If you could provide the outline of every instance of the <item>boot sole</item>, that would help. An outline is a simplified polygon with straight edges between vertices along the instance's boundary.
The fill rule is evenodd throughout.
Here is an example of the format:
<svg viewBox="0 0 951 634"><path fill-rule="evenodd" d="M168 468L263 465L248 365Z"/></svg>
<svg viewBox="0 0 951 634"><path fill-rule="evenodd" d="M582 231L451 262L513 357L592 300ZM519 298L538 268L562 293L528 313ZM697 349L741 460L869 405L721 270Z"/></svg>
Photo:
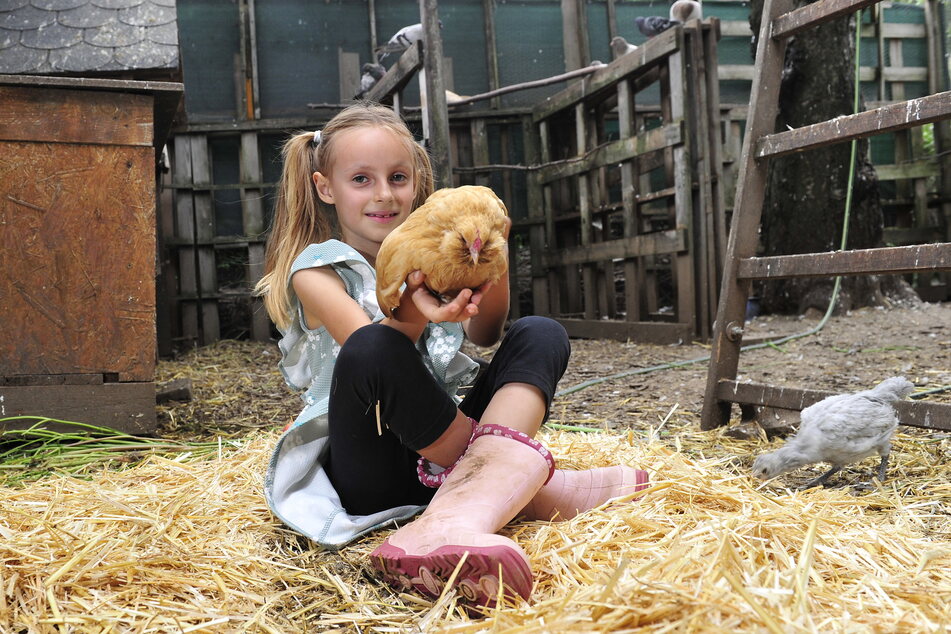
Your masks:
<svg viewBox="0 0 951 634"><path fill-rule="evenodd" d="M453 585L465 602L472 605L494 607L499 596L500 571L503 585L502 596L512 600L517 595L527 600L531 594L533 583L532 571L522 554L510 547L499 545L482 547L472 546L446 545L424 555L411 555L386 541L371 554L371 564L391 586L403 590L414 589L423 594L434 598L439 597L463 556L468 553Z"/></svg>

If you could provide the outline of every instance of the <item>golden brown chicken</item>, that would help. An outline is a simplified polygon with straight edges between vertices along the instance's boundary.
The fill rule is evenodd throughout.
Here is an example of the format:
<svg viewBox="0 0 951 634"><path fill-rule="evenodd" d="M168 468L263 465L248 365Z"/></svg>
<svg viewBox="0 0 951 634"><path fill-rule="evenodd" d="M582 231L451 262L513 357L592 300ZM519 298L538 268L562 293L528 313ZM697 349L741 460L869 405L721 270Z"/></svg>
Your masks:
<svg viewBox="0 0 951 634"><path fill-rule="evenodd" d="M384 316L390 316L400 301L400 288L410 273L417 269L426 275L425 284L433 292L442 296L454 296L464 288L477 288L485 283L498 281L508 271L506 231L507 227L507 208L490 188L479 186L463 186L437 190L399 226L384 239L376 258L377 298Z"/></svg>

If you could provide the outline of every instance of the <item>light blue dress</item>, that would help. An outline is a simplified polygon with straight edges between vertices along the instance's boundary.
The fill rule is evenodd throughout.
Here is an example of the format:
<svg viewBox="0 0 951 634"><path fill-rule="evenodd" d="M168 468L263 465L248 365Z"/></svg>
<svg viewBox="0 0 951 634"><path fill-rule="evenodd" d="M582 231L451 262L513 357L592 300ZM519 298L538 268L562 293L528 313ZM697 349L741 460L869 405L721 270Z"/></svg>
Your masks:
<svg viewBox="0 0 951 634"><path fill-rule="evenodd" d="M324 469L329 448L327 415L333 367L340 347L324 327L312 330L307 327L301 304L290 289L294 314L290 326L283 331L279 346L283 357L279 365L288 387L302 392L304 407L291 426L278 441L270 461L265 478L265 496L272 511L287 525L325 548L337 549L364 534L395 520L406 520L424 508L414 505L398 507L366 516L351 515L346 512ZM344 282L348 294L359 304L374 323L384 319L375 295L376 277L374 268L353 248L336 239L318 244L311 244L295 259L290 275L307 268L331 266ZM473 381L479 366L459 350L465 337L460 323L430 323L417 343L425 365L447 392L455 398L458 387Z"/></svg>

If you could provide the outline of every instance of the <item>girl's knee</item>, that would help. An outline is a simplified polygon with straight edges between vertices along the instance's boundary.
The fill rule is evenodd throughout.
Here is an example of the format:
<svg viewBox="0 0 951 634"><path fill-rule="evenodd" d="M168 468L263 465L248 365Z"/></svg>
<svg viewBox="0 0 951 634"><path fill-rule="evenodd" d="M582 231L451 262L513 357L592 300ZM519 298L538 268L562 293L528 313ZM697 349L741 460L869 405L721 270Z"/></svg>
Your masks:
<svg viewBox="0 0 951 634"><path fill-rule="evenodd" d="M370 364L375 363L375 359L388 360L392 362L402 354L415 349L412 344L406 336L394 329L381 324L369 324L354 331L342 345L337 358L337 364L352 362L363 364Z"/></svg>
<svg viewBox="0 0 951 634"><path fill-rule="evenodd" d="M528 316L518 319L509 330L509 336L525 337L536 343L551 347L558 351L562 351L566 354L570 353L570 343L566 330L560 323L553 319L541 316Z"/></svg>

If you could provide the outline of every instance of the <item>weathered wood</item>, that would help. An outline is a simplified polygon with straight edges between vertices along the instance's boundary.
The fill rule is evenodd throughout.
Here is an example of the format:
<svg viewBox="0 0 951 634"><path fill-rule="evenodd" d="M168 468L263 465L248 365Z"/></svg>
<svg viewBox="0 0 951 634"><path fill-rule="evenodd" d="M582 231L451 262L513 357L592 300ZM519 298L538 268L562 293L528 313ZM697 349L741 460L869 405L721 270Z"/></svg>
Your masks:
<svg viewBox="0 0 951 634"><path fill-rule="evenodd" d="M773 18L771 28L762 32L773 38L788 38L801 31L855 12L870 5L876 4L881 0L822 0Z"/></svg>
<svg viewBox="0 0 951 634"><path fill-rule="evenodd" d="M422 43L418 43L404 51L395 64L389 68L385 74L369 92L366 96L368 100L386 104L393 104L395 95L401 91L415 75L423 65Z"/></svg>
<svg viewBox="0 0 951 634"><path fill-rule="evenodd" d="M757 159L772 158L827 145L884 133L951 118L951 91L949 91L886 106L853 115L847 115L794 130L767 135L757 140L755 154Z"/></svg>
<svg viewBox="0 0 951 634"><path fill-rule="evenodd" d="M678 28L673 28L651 38L636 50L619 58L610 64L592 73L555 96L548 98L547 102L535 108L533 118L536 123L562 110L572 107L582 100L589 99L604 91L613 89L614 84L622 77L634 74L653 65L659 60L677 51L682 31Z"/></svg>
<svg viewBox="0 0 951 634"><path fill-rule="evenodd" d="M423 65L424 71L421 80L425 82L425 90L421 91L424 104L424 114L429 132L429 147L433 168L433 173L437 188L452 186L452 181L449 120L446 97L446 84L443 66L443 49L439 23L438 4L437 0L420 0L421 22L424 28L426 45L424 53Z"/></svg>
<svg viewBox="0 0 951 634"><path fill-rule="evenodd" d="M723 379L717 383L716 393L718 398L742 404L766 406L799 411L828 397L842 393L835 392L776 386ZM951 404L909 400L902 400L893 403L899 421L902 425L926 428L951 430Z"/></svg>
<svg viewBox="0 0 951 634"><path fill-rule="evenodd" d="M778 79L782 70L786 45L786 39L775 40L769 37L769 24L775 17L788 11L793 5L792 0L764 0L762 28L757 43L757 73L752 87L748 121L742 153L737 170L739 175L734 212L732 219L712 341L711 357L701 414L701 429L712 429L729 422L730 403L718 399L716 393L717 383L720 377L736 377L740 353L739 344L730 337L728 327L744 321L750 283L737 278L738 259L754 256L758 245L758 234L767 177L767 161L756 161L751 143L774 130L780 84Z"/></svg>
<svg viewBox="0 0 951 634"><path fill-rule="evenodd" d="M150 382L127 382L90 385L0 386L0 417L37 416L108 427L130 434L143 435L155 434L157 427L155 400L155 383ZM35 420L0 422L0 429L22 429L36 424Z"/></svg>
<svg viewBox="0 0 951 634"><path fill-rule="evenodd" d="M4 218L0 239L0 303L3 307L3 327L0 331L0 376L27 374L117 373L125 380L150 380L154 370L155 344L155 215L154 154L151 146L10 142L0 142L5 169L0 188L0 218Z"/></svg>
<svg viewBox="0 0 951 634"><path fill-rule="evenodd" d="M354 96L360 91L361 71L360 58L359 53L344 51L340 46L338 50L339 103L346 103L354 99Z"/></svg>
<svg viewBox="0 0 951 634"><path fill-rule="evenodd" d="M840 275L881 274L894 274L926 271L951 270L951 243L919 245L784 256L760 257L740 259L735 276L741 280L758 280L806 277L832 277Z"/></svg>
<svg viewBox="0 0 951 634"><path fill-rule="evenodd" d="M573 338L607 339L619 341L635 341L665 345L689 342L692 338L693 324L685 323L671 323L648 321L635 322L557 318L558 322L564 326L569 336Z"/></svg>
<svg viewBox="0 0 951 634"><path fill-rule="evenodd" d="M0 141L19 141L149 146L153 145L153 127L152 123L153 97L149 95L114 92L71 90L0 85Z"/></svg>
<svg viewBox="0 0 951 634"><path fill-rule="evenodd" d="M582 153L577 156L559 163L550 164L538 170L538 177L542 184L587 172L601 166L618 164L641 156L683 143L683 122L679 120L655 129L605 144Z"/></svg>
<svg viewBox="0 0 951 634"><path fill-rule="evenodd" d="M264 194L263 190L242 189L240 193L241 197L243 229L246 236L261 238L266 230L264 216L263 202ZM262 178L262 173L257 134L252 132L246 132L241 135L239 174L240 181L259 182ZM263 242L256 240L248 242L247 288L252 289L263 275L263 268L265 249ZM252 339L259 341L266 341L270 339L270 320L259 298L251 298L251 319L250 330Z"/></svg>
<svg viewBox="0 0 951 634"><path fill-rule="evenodd" d="M592 243L574 247L567 247L541 254L541 265L545 267L567 266L599 261L681 253L687 251L687 233L685 229L678 229L642 234L620 239Z"/></svg>

